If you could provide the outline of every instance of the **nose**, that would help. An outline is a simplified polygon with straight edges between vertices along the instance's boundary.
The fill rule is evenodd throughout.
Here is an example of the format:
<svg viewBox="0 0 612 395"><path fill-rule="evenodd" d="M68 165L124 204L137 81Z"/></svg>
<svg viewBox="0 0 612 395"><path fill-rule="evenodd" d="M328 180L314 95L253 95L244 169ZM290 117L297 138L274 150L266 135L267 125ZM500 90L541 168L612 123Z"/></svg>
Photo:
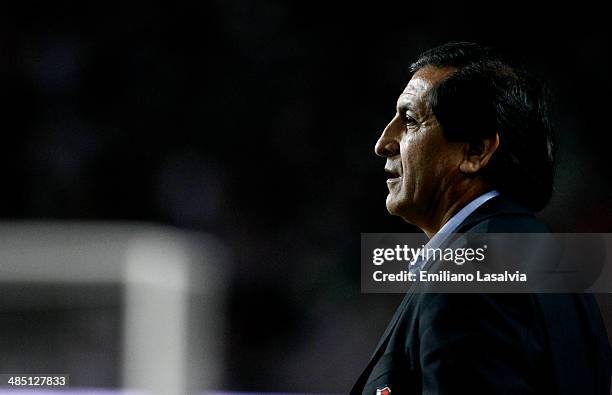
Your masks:
<svg viewBox="0 0 612 395"><path fill-rule="evenodd" d="M400 147L399 142L397 138L393 132L394 127L395 119L386 126L381 135L376 143L375 148L375 152L378 156L385 157L391 157L399 154Z"/></svg>

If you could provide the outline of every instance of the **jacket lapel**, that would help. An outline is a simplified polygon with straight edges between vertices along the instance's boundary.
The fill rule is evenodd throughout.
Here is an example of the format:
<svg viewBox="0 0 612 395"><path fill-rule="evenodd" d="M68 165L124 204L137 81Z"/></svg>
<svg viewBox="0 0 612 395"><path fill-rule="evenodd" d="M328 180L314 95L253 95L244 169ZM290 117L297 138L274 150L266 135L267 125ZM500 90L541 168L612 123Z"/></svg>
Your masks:
<svg viewBox="0 0 612 395"><path fill-rule="evenodd" d="M490 217L505 214L526 214L533 215L529 210L515 203L502 195L498 195L484 203L465 219L459 226L456 233L462 233L468 230L475 225ZM372 370L386 349L388 343L394 330L403 314L408 308L410 302L416 293L408 291L401 302L381 338L377 346L368 363L351 390L351 394L361 394L362 391ZM445 240L444 245L448 245L452 240Z"/></svg>
<svg viewBox="0 0 612 395"><path fill-rule="evenodd" d="M396 310L394 315L389 323L368 363L351 390L351 394L361 394L362 391L372 370L384 352L391 336L402 314L406 309L410 301L415 293L407 292L402 301Z"/></svg>

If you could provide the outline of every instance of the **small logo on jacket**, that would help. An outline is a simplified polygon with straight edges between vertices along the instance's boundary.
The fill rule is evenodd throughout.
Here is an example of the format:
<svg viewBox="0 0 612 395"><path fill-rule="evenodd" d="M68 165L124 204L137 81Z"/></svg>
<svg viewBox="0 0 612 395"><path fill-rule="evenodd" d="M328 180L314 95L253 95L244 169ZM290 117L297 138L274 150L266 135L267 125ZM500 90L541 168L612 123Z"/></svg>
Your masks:
<svg viewBox="0 0 612 395"><path fill-rule="evenodd" d="M377 395L390 395L391 393L391 389L387 386L385 386L385 387L381 389L377 389L376 394Z"/></svg>

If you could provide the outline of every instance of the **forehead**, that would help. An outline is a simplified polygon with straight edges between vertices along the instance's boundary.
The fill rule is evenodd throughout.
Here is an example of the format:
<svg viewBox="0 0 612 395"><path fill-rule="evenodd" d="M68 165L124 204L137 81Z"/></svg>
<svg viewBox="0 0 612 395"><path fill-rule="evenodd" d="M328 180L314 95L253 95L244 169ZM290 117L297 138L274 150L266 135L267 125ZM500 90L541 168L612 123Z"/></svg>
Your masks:
<svg viewBox="0 0 612 395"><path fill-rule="evenodd" d="M456 70L451 67L442 67L426 66L415 73L407 85L398 99L398 108L402 108L406 107L414 110L415 111L420 111L425 109L425 98L430 89L435 86L454 71Z"/></svg>

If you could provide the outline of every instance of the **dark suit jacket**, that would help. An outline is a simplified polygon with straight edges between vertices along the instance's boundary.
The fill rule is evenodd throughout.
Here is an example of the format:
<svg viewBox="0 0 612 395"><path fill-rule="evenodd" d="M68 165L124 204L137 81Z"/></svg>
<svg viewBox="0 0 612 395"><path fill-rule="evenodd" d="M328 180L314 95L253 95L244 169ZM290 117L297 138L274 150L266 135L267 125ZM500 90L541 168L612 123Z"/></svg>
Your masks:
<svg viewBox="0 0 612 395"><path fill-rule="evenodd" d="M610 381L612 366L610 347L598 306L593 296L588 294L468 294L408 293L398 308L381 339L370 361L352 389L351 394L375 394L386 387L394 394L610 394ZM526 209L501 195L484 203L462 223L457 232L476 233L547 232L547 228Z"/></svg>

